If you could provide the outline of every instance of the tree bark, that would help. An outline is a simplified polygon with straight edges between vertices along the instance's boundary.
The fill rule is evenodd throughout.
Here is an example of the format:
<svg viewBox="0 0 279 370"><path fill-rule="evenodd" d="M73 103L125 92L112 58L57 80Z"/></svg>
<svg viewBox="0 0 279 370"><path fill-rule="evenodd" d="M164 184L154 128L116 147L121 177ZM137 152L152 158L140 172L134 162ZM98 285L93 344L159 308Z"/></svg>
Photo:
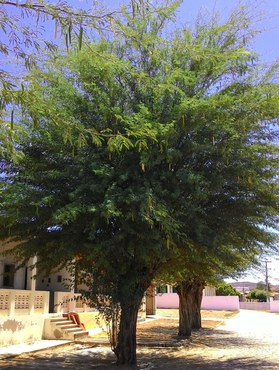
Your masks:
<svg viewBox="0 0 279 370"><path fill-rule="evenodd" d="M179 328L178 335L181 336L190 337L192 329L191 314L190 310L191 306L190 300L186 292L187 290L183 281L177 288L177 290L179 297Z"/></svg>
<svg viewBox="0 0 279 370"><path fill-rule="evenodd" d="M137 363L136 348L136 331L138 310L140 305L136 307L128 307L122 308L120 322L117 345L114 351L116 355L117 359L117 365L127 364L130 365L134 365Z"/></svg>
<svg viewBox="0 0 279 370"><path fill-rule="evenodd" d="M199 329L202 327L201 322L201 305L203 293L204 285L205 285L204 282L203 282L198 283L197 281L197 284L195 288L195 292L193 294L193 310L192 325L192 329Z"/></svg>
<svg viewBox="0 0 279 370"><path fill-rule="evenodd" d="M181 336L190 337L193 328L197 329L201 328L201 316L200 309L201 307L202 293L204 286L204 281L196 277L191 278L180 283L181 284L177 287L177 291L179 296L179 328L178 335Z"/></svg>
<svg viewBox="0 0 279 370"><path fill-rule="evenodd" d="M138 313L144 294L144 293L148 286L144 284L141 288L137 287L136 291L130 293L129 297L125 296L120 302L121 310L119 329L117 340L117 344L114 350L115 354L117 358L117 365L136 365L137 361L136 348L136 333Z"/></svg>

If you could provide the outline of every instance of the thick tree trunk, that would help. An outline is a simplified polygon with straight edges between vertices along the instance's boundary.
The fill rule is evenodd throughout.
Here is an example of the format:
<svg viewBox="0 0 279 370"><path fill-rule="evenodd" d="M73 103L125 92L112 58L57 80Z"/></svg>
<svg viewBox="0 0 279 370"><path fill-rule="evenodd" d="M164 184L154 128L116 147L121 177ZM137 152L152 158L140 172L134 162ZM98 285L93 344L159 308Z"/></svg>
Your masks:
<svg viewBox="0 0 279 370"><path fill-rule="evenodd" d="M136 330L137 322L138 310L140 306L140 302L139 304L128 307L125 305L121 310L120 327L119 325L118 341L117 345L114 351L116 355L117 359L117 364L120 365L125 364L132 365L136 364L137 360L136 351Z"/></svg>
<svg viewBox="0 0 279 370"><path fill-rule="evenodd" d="M177 287L177 291L179 296L179 328L178 335L183 336L190 337L193 328L197 329L201 328L201 316L200 312L202 296L202 292L204 287L204 283L201 279L193 277L180 283L181 284Z"/></svg>
<svg viewBox="0 0 279 370"><path fill-rule="evenodd" d="M189 298L191 298L186 292L185 286L184 282L177 287L177 291L179 296L179 328L178 335L181 336L189 337L191 336L192 326L191 316L192 317L190 310L191 310L191 303Z"/></svg>
<svg viewBox="0 0 279 370"><path fill-rule="evenodd" d="M199 329L202 327L201 324L201 305L203 293L204 286L204 282L200 282L199 284L197 281L197 284L195 288L195 292L193 294L193 310L192 325L192 329Z"/></svg>
<svg viewBox="0 0 279 370"><path fill-rule="evenodd" d="M117 358L117 365L134 365L137 363L136 348L136 332L138 313L144 294L144 293L148 286L144 281L140 288L138 284L136 291L133 291L131 286L130 292L126 287L125 292L127 293L129 291L129 296L123 294L123 298L120 302L121 310L119 329L117 340L117 344L114 350Z"/></svg>

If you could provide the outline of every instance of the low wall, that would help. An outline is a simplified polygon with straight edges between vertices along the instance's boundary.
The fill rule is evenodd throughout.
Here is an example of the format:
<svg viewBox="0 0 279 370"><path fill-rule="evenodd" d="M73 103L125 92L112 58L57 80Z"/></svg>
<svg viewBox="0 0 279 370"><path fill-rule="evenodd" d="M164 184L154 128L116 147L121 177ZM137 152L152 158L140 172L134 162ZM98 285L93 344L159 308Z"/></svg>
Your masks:
<svg viewBox="0 0 279 370"><path fill-rule="evenodd" d="M201 307L202 309L213 310L227 310L232 311L239 310L239 300L238 296L203 296ZM179 308L179 296L175 293L165 293L156 295L156 308Z"/></svg>
<svg viewBox="0 0 279 370"><path fill-rule="evenodd" d="M270 303L272 302L240 302L240 309L255 310L269 310L270 308Z"/></svg>
<svg viewBox="0 0 279 370"><path fill-rule="evenodd" d="M201 308L203 309L210 310L221 310L236 311L240 309L239 301L239 297L237 296L204 296L202 300Z"/></svg>
<svg viewBox="0 0 279 370"><path fill-rule="evenodd" d="M24 343L32 343L42 339L42 335L44 326L44 320L46 315L42 314L36 315L27 315L11 317L0 317L0 346L5 346Z"/></svg>
<svg viewBox="0 0 279 370"><path fill-rule="evenodd" d="M48 313L49 305L49 292L41 291L26 290L6 289L0 289L0 317L7 316L13 317L16 316L23 315L44 314Z"/></svg>
<svg viewBox="0 0 279 370"><path fill-rule="evenodd" d="M156 308L178 308L179 306L179 299L178 294L174 293L163 293L161 294L157 294L155 297Z"/></svg>
<svg viewBox="0 0 279 370"><path fill-rule="evenodd" d="M270 303L270 312L277 313L275 312L279 312L279 301L275 300L271 300Z"/></svg>

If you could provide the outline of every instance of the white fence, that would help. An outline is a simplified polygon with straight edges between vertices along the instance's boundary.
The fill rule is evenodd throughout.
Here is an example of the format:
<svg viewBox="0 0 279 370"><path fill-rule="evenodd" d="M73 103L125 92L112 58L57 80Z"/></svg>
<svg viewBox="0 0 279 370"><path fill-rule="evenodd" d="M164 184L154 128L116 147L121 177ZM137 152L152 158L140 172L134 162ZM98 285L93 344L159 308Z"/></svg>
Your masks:
<svg viewBox="0 0 279 370"><path fill-rule="evenodd" d="M0 316L12 316L23 315L44 314L48 313L49 305L49 292L45 291L18 290L9 289L0 289Z"/></svg>

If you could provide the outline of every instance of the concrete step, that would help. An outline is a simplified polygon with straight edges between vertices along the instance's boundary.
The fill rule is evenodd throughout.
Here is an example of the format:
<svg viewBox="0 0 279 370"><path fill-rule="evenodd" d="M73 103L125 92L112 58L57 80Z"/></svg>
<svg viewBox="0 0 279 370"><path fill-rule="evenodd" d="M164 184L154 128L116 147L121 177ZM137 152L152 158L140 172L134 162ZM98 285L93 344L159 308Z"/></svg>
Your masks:
<svg viewBox="0 0 279 370"><path fill-rule="evenodd" d="M72 321L70 320L69 320L65 317L59 317L57 318L52 318L51 317L50 322L59 322Z"/></svg>
<svg viewBox="0 0 279 370"><path fill-rule="evenodd" d="M68 319L67 317L63 318L59 317L61 318L46 319L45 324L44 335L45 339L55 339L74 340L77 338L85 338L89 336L89 331L85 330L81 327L73 322L73 321Z"/></svg>
<svg viewBox="0 0 279 370"><path fill-rule="evenodd" d="M75 325L71 320L67 320L63 321L59 321L51 322L58 326L62 326L74 324Z"/></svg>
<svg viewBox="0 0 279 370"><path fill-rule="evenodd" d="M79 332L84 331L83 329L78 326L74 326L70 328L61 328L62 330L69 333L72 332Z"/></svg>
<svg viewBox="0 0 279 370"><path fill-rule="evenodd" d="M72 323L72 324L59 325L60 329L65 330L77 328L79 328L79 326L76 326L78 325Z"/></svg>
<svg viewBox="0 0 279 370"><path fill-rule="evenodd" d="M89 331L86 331L82 330L84 331L74 333L74 340L77 340L83 338L87 338L89 335Z"/></svg>

